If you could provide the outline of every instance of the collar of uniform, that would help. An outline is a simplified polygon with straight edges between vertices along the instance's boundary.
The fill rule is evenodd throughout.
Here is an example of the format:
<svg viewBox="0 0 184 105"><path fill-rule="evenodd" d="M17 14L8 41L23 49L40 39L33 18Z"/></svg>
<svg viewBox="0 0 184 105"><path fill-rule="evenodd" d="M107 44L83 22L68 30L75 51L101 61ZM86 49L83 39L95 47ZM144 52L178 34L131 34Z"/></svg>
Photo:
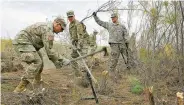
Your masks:
<svg viewBox="0 0 184 105"><path fill-rule="evenodd" d="M72 24L76 23L76 19L72 21L71 24Z"/></svg>
<svg viewBox="0 0 184 105"><path fill-rule="evenodd" d="M119 25L121 23L117 22L112 24L116 25Z"/></svg>

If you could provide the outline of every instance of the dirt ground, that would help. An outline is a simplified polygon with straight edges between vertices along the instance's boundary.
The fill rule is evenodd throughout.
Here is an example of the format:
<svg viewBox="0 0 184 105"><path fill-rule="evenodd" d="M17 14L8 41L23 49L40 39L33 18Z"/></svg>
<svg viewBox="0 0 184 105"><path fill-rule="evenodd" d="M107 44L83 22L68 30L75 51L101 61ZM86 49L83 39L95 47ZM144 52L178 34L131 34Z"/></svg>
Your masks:
<svg viewBox="0 0 184 105"><path fill-rule="evenodd" d="M1 74L1 104L4 105L96 105L95 100L82 100L82 98L93 97L93 95L90 87L86 88L81 87L75 84L75 79L72 73L72 68L69 66L64 67L61 69L53 69L53 64L49 62L45 62L45 66L47 66L42 73L42 78L44 82L43 88L46 89L42 92L41 90L33 93L27 92L21 93L19 94L13 93L14 88L19 84L20 78L24 71L19 70L15 72L6 72ZM106 91L106 94L102 94L97 90L99 90L98 86L94 85L97 95L99 101L99 105L149 105L145 92L143 92L140 94L133 94L131 90L132 87L131 78L136 78L141 81L144 78L140 74L142 74L140 69L132 69L129 71L124 68L123 61L119 61L117 68L119 77L118 79L118 83L108 81L108 85L110 89ZM162 103L156 105L172 105L176 104L175 94L177 91L177 87L175 87L177 83L175 83L176 79L171 80L170 75L168 78L169 83L165 78L165 81L159 82L155 82L151 85L158 86L154 89L155 91L155 101L161 101L166 100L166 104ZM97 80L100 81L102 72L107 69L108 65L107 61L108 57L103 59L101 59L100 63L92 69L92 73ZM27 88L30 89L31 85ZM48 61L48 59L43 60ZM175 76L171 76L174 78Z"/></svg>
<svg viewBox="0 0 184 105"><path fill-rule="evenodd" d="M36 102L32 102L34 99L30 100L30 96L28 94L24 93L20 94L16 94L12 92L13 90L19 82L21 75L24 71L10 72L6 73L2 73L1 94L1 104L4 105L92 105L96 104L94 100L81 100L82 97L91 97L93 96L90 87L86 88L78 87L76 84L75 86L72 73L72 69L69 67L65 67L59 70L53 69L47 69L43 71L42 77L46 85L45 84L46 91L39 96L37 93L37 97L39 97L39 100L34 100ZM130 91L130 84L129 79L128 79L130 75L125 72L122 72L121 77L122 78L118 80L118 83L112 83L111 85L114 91L106 95L102 95L97 92L97 94L99 101L99 105L146 105L147 103L144 99L144 94L139 95L133 94ZM94 68L92 73L93 73L95 77L99 80L101 75L101 72L106 69L103 65ZM6 77L12 77L12 79L10 80L6 80Z"/></svg>

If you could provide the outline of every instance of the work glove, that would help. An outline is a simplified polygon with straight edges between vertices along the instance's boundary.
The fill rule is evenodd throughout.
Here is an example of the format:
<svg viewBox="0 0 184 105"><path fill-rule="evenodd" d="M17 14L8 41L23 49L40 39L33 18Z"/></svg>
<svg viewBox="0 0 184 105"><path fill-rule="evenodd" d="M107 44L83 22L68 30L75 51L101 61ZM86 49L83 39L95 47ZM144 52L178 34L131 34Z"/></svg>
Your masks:
<svg viewBox="0 0 184 105"><path fill-rule="evenodd" d="M62 68L62 67L70 64L70 60L65 58L61 59L60 59L54 63L56 67L56 69L58 69Z"/></svg>
<svg viewBox="0 0 184 105"><path fill-rule="evenodd" d="M78 40L72 40L72 42L73 48L71 49L76 50L80 50L81 48L80 44Z"/></svg>
<svg viewBox="0 0 184 105"><path fill-rule="evenodd" d="M60 69L63 65L61 62L61 60L60 62L59 60L54 63L54 64L56 68L56 69Z"/></svg>
<svg viewBox="0 0 184 105"><path fill-rule="evenodd" d="M70 64L70 60L65 58L62 60L62 64L65 65L65 66Z"/></svg>
<svg viewBox="0 0 184 105"><path fill-rule="evenodd" d="M97 13L95 12L93 12L93 16L96 16Z"/></svg>

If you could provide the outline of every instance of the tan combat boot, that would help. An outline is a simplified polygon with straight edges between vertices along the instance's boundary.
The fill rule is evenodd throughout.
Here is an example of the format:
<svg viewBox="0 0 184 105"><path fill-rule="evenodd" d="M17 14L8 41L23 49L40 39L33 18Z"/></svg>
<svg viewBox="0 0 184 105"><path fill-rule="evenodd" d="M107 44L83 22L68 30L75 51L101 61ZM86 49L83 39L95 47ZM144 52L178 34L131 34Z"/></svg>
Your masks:
<svg viewBox="0 0 184 105"><path fill-rule="evenodd" d="M18 93L20 93L26 90L26 86L30 83L28 80L22 79L18 86L17 86L13 92Z"/></svg>

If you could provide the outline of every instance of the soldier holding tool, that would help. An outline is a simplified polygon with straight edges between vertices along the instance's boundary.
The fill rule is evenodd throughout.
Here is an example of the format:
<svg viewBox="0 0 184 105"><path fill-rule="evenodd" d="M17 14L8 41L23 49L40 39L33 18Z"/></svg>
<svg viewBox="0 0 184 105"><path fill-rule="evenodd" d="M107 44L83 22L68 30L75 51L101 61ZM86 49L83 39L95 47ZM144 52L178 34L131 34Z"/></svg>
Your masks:
<svg viewBox="0 0 184 105"><path fill-rule="evenodd" d="M21 66L22 64L24 71L25 69L25 73L21 78L21 80L19 84L15 89L14 92L18 93L22 92L26 90L26 86L31 82L27 79L33 79L32 83L33 88L37 87L38 86L42 83L41 75L43 68L43 58L40 51L41 48L45 48L47 54L50 60L55 64L56 68L58 68L62 67L63 64L66 65L70 63L70 60L64 58L55 53L52 48L53 46L54 37L54 33L58 33L63 31L65 29L66 25L64 19L57 17L53 22L43 23L36 23L22 30L17 34L15 39L13 43L16 51L19 56L21 61Z"/></svg>
<svg viewBox="0 0 184 105"><path fill-rule="evenodd" d="M95 12L94 11L93 16L94 18L97 23L98 24L108 30L109 34L109 42L111 50L111 54L109 69L110 74L109 72L109 74L112 79L116 81L115 69L117 65L120 54L123 56L125 64L126 64L128 69L130 68L129 63L129 57L127 49L128 49L128 35L127 30L125 26L118 22L118 15L115 13L111 14L112 23L102 21L97 17L97 13Z"/></svg>

